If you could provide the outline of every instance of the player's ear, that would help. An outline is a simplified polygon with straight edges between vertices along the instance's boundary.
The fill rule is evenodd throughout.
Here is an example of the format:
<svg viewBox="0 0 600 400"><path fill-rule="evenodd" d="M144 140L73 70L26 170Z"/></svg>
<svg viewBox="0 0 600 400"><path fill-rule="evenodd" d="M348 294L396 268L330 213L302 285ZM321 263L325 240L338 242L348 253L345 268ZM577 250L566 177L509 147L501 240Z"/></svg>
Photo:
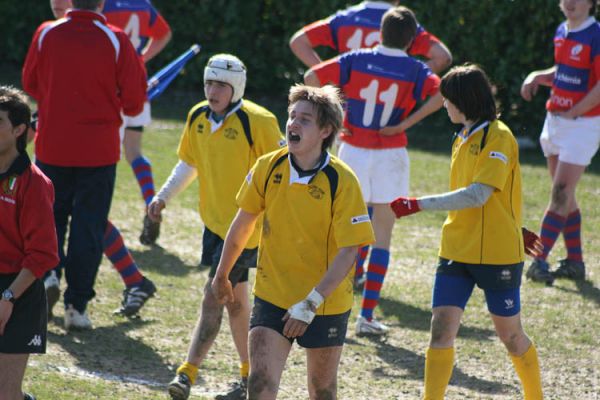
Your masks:
<svg viewBox="0 0 600 400"><path fill-rule="evenodd" d="M19 137L26 132L27 128L26 124L23 123L13 127L13 132L14 132L16 137L18 138Z"/></svg>

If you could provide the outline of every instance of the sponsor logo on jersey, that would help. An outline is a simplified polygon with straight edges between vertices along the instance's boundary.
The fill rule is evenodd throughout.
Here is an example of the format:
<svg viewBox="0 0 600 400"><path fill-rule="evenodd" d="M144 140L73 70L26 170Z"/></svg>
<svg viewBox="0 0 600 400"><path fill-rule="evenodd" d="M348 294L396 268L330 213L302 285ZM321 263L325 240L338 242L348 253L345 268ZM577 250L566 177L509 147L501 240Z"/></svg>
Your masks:
<svg viewBox="0 0 600 400"><path fill-rule="evenodd" d="M580 54L583 49L583 45L581 44L577 44L571 49L571 53L570 58L576 60L580 60Z"/></svg>
<svg viewBox="0 0 600 400"><path fill-rule="evenodd" d="M370 218L368 214L364 214L366 215L362 215L351 217L351 224L356 224L360 223L369 222L370 220Z"/></svg>
<svg viewBox="0 0 600 400"><path fill-rule="evenodd" d="M236 139L238 135L238 131L232 128L229 128L225 129L224 135L227 139L231 139L232 140Z"/></svg>
<svg viewBox="0 0 600 400"><path fill-rule="evenodd" d="M315 185L309 185L308 188L309 194L314 198L318 200L322 199L325 193L324 192L322 189Z"/></svg>
<svg viewBox="0 0 600 400"><path fill-rule="evenodd" d="M501 160L503 163L508 164L508 160L507 156L500 152L495 151L491 151L489 154L489 157L492 158Z"/></svg>
<svg viewBox="0 0 600 400"><path fill-rule="evenodd" d="M556 75L556 80L560 82L563 82L568 84L577 85L581 85L582 81L580 77L576 76L568 75L564 73L560 73Z"/></svg>
<svg viewBox="0 0 600 400"><path fill-rule="evenodd" d="M552 94L550 98L551 103L556 105L562 108L571 108L573 105L573 100L570 98L560 96L553 94Z"/></svg>
<svg viewBox="0 0 600 400"><path fill-rule="evenodd" d="M41 346L42 342L41 335L34 335L33 337L28 344L28 346L33 346L37 347Z"/></svg>

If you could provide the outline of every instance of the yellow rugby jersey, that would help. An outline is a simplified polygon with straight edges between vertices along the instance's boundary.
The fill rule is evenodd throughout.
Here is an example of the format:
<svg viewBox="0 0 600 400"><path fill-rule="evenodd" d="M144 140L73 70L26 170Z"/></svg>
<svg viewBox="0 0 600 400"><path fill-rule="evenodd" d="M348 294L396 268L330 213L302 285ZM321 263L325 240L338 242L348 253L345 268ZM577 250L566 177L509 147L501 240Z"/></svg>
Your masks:
<svg viewBox="0 0 600 400"><path fill-rule="evenodd" d="M179 144L178 155L181 160L196 168L199 182L199 212L202 220L209 229L224 239L238 208L235 201L236 194L246 175L259 157L281 147L283 140L276 117L266 109L250 101L243 99L242 103L229 112L223 121L216 123L210 117L210 111L207 101L201 102L191 109ZM247 248L257 247L259 234L258 229L248 241Z"/></svg>
<svg viewBox="0 0 600 400"><path fill-rule="evenodd" d="M500 121L497 120L474 127L466 136L458 135L453 144L450 177L450 189L454 190L466 187L476 182L488 185L495 188L487 202L481 207L450 211L443 226L440 253L441 257L465 263L503 265L524 262L524 252L521 228L522 195L518 145L510 129Z"/></svg>
<svg viewBox="0 0 600 400"><path fill-rule="evenodd" d="M288 149L284 148L260 158L248 175L237 196L238 206L248 213L257 214L264 211L254 294L264 300L285 309L304 299L320 281L342 247L360 246L374 242L374 235L357 178L347 165L335 157L329 155L321 169L313 176L301 178L290 164ZM353 300L353 268L350 273L317 310L317 315L328 315L344 313L351 308Z"/></svg>

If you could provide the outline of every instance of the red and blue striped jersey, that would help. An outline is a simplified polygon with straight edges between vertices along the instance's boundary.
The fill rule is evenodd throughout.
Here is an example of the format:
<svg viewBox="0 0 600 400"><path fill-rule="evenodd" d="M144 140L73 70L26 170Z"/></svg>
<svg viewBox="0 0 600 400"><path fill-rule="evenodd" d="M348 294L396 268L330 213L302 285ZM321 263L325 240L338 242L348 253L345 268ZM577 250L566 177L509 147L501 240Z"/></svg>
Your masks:
<svg viewBox="0 0 600 400"><path fill-rule="evenodd" d="M600 79L600 23L591 17L575 30L568 30L567 23L562 23L558 28L554 37L554 54L556 70L550 97L547 102L546 107L548 111L567 111L588 94ZM598 104L586 112L583 116L600 116L600 104Z"/></svg>
<svg viewBox="0 0 600 400"><path fill-rule="evenodd" d="M380 43L380 26L381 20L386 11L392 7L390 3L366 1L352 7L340 11L326 19L318 21L303 28L310 42L312 47L323 46L331 47L340 54L355 49L372 47ZM408 51L409 55L427 56L432 44L441 42L438 38L426 31L422 26L418 24L416 37Z"/></svg>
<svg viewBox="0 0 600 400"><path fill-rule="evenodd" d="M424 63L409 56L403 50L388 48L380 45L371 49L362 49L349 52L317 65L313 69L322 84L331 83L338 85L346 96L346 109L344 126L350 134L342 133L341 139L355 146L366 148L389 148L406 146L407 139L404 131L392 136L379 135L379 130L383 127L397 125L410 114L417 102L437 93L441 79L431 71Z"/></svg>
<svg viewBox="0 0 600 400"><path fill-rule="evenodd" d="M108 23L122 29L129 37L138 54L140 54L150 39L160 39L170 32L170 28L168 24L153 6L149 0L106 0L102 13L106 16Z"/></svg>

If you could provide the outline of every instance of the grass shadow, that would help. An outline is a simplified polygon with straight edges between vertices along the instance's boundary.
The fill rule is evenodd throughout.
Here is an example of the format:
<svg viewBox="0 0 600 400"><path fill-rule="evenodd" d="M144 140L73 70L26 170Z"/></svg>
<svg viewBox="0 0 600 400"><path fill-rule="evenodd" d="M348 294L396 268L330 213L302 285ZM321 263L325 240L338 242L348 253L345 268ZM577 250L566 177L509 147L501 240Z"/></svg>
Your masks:
<svg viewBox="0 0 600 400"><path fill-rule="evenodd" d="M48 340L59 345L75 359L75 366L84 372L103 379L135 382L153 389L162 389L168 382L173 372L153 347L140 340L127 335L128 331L144 325L159 323L159 321L139 319L123 319L123 321L109 326L98 327L88 331L76 331L59 334L48 331ZM63 318L55 317L53 323L61 325L65 322Z"/></svg>
<svg viewBox="0 0 600 400"><path fill-rule="evenodd" d="M153 246L147 247L142 251L130 249L132 255L143 271L153 271L164 275L177 276L184 276L190 273L192 268L197 267L185 263L176 255L167 251L162 247L154 244Z"/></svg>
<svg viewBox="0 0 600 400"><path fill-rule="evenodd" d="M393 367L393 371L403 372L388 377L421 381L424 379L425 357L407 349L393 346L380 338L368 338L377 349L377 356L388 364ZM514 386L484 379L464 373L461 369L455 365L450 382L450 385L466 388L480 393L494 395L492 394L510 393L516 390ZM386 377L387 373L381 368L376 368L371 371L373 375L379 377Z"/></svg>
<svg viewBox="0 0 600 400"><path fill-rule="evenodd" d="M593 301L600 306L600 288L594 286L592 282L587 280L579 281L575 281L577 290L576 290L561 286L555 286L555 288L561 291L569 293L579 294L585 298Z"/></svg>
<svg viewBox="0 0 600 400"><path fill-rule="evenodd" d="M380 298L379 305L384 315L396 317L400 321L398 325L408 329L422 331L430 331L431 311L430 309L425 310L397 300L388 298ZM460 326L459 337L469 340L484 341L492 341L495 337L495 330L465 326L464 324Z"/></svg>

